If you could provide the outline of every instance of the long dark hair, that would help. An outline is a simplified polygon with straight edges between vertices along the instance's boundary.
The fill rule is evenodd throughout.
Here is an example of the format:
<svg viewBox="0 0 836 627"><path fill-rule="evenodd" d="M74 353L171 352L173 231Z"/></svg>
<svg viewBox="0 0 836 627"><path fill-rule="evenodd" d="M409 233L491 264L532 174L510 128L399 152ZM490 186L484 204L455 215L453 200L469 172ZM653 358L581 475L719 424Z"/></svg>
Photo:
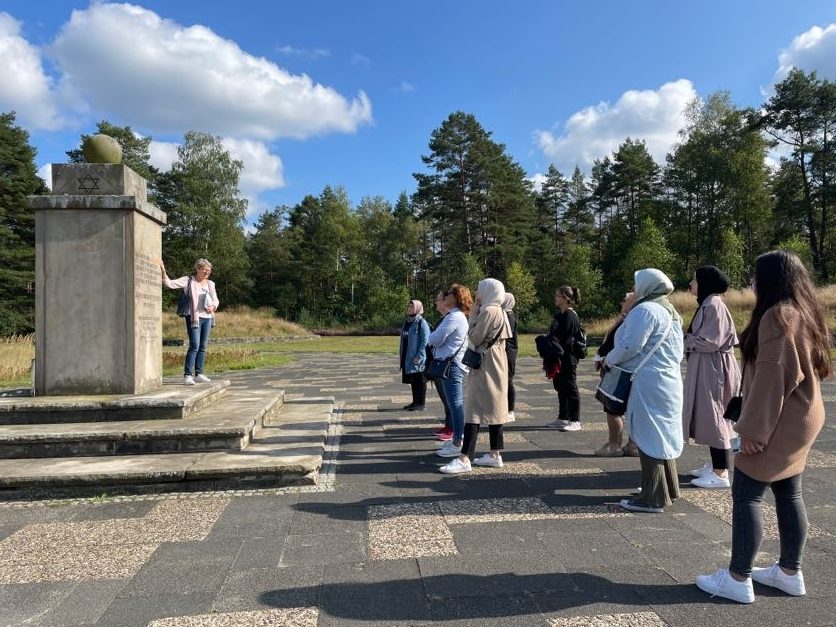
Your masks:
<svg viewBox="0 0 836 627"><path fill-rule="evenodd" d="M769 309L778 304L787 304L792 306L800 316L800 324L810 340L813 368L822 380L831 373L830 347L831 343L824 313L815 296L813 284L805 267L799 258L794 253L783 250L777 250L760 255L756 260L754 274L756 293L756 303L748 325L741 335L741 350L744 362L754 362L757 356L758 342L758 330L761 319Z"/></svg>

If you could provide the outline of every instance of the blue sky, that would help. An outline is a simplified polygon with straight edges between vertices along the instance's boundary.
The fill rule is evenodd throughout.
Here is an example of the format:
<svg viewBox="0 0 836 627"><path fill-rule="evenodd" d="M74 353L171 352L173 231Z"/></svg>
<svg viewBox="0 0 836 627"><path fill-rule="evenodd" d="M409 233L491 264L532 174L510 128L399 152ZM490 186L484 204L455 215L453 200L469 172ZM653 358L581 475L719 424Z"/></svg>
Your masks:
<svg viewBox="0 0 836 627"><path fill-rule="evenodd" d="M792 65L836 80L836 4L831 0L685 3L665 1L574 3L556 1L284 2L145 1L141 3L0 1L0 90L0 111L14 109L38 150L38 165L64 161L64 153L101 119L132 126L138 133L154 136L154 160L163 167L174 157L177 142L189 128L223 136L231 152L246 162L242 190L251 201L251 222L265 207L294 203L328 185L344 185L354 203L368 195L381 195L394 201L401 190L412 191L431 132L454 110L472 112L533 178L554 162L566 173L612 151L627 136L646 138L651 152L661 160L682 126L682 109L691 98L727 89L739 106L757 105Z"/></svg>

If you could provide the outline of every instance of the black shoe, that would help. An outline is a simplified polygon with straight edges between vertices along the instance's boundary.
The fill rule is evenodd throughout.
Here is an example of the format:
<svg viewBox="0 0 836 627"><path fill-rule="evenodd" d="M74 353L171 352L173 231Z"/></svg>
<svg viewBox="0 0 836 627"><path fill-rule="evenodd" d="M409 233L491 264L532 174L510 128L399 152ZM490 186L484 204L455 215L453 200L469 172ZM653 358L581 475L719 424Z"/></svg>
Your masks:
<svg viewBox="0 0 836 627"><path fill-rule="evenodd" d="M414 403L411 403L403 407L403 410L409 411L413 411L415 407L416 407Z"/></svg>
<svg viewBox="0 0 836 627"><path fill-rule="evenodd" d="M423 405L412 405L408 407L408 411L423 411L425 410L425 406Z"/></svg>

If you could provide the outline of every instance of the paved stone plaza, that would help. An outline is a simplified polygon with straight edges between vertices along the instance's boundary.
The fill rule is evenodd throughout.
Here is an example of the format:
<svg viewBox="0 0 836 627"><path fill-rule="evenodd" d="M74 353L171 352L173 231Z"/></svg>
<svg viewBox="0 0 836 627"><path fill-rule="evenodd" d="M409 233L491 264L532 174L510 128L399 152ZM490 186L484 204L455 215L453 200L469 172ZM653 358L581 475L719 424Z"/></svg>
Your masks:
<svg viewBox="0 0 836 627"><path fill-rule="evenodd" d="M441 476L430 429L438 425L441 406L432 388L427 412L410 413L400 410L410 399L407 386L401 385L394 355L300 355L295 363L275 370L235 374L232 383L246 379L308 396L334 395L337 404L319 486L253 491L0 503L0 625L267 626L383 625L720 626L836 625L836 427L829 421L816 444L804 481L811 526L804 566L808 590L806 598L793 598L756 585L757 602L750 607L709 598L692 584L695 576L728 564L730 544L730 492L683 488L683 497L663 515L625 513L614 505L640 483L637 458L598 459L590 453L607 439L604 417L592 396L596 380L590 359L581 366L584 431L564 434L541 426L555 415L556 395L534 359L519 360L517 422L507 427L505 469L476 469L470 476ZM758 563L766 565L776 558L777 547L774 513L767 512L767 537ZM688 446L679 464L681 478L708 458L708 450ZM836 407L836 382L823 386L829 411Z"/></svg>

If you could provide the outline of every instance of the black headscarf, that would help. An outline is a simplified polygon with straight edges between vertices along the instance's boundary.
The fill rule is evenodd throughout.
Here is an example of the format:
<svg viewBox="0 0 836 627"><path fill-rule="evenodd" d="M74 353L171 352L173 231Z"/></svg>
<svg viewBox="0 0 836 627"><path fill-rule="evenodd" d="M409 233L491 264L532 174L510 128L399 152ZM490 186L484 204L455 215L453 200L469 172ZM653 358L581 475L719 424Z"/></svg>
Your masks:
<svg viewBox="0 0 836 627"><path fill-rule="evenodd" d="M715 266L709 265L697 268L695 272L698 288L697 300L698 302L698 309L709 296L715 294L723 294L729 289L729 278L724 272ZM688 328L688 332L692 330L693 318ZM696 311L694 316L696 318Z"/></svg>

